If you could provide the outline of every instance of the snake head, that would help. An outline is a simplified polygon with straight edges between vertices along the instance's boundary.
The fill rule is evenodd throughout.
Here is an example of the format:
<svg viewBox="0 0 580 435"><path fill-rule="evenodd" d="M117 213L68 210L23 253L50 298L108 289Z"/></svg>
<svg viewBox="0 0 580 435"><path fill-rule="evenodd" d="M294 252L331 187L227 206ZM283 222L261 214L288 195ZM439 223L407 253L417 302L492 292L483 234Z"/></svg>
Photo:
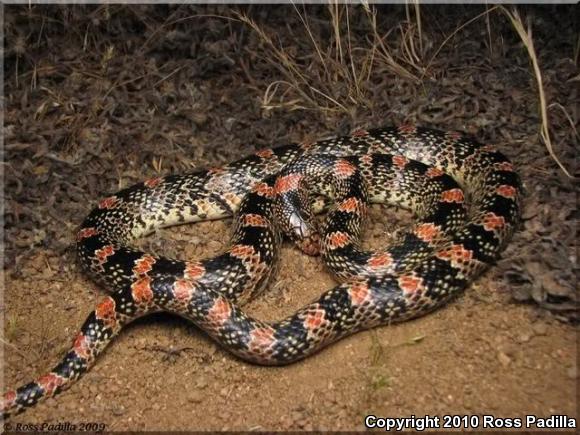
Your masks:
<svg viewBox="0 0 580 435"><path fill-rule="evenodd" d="M320 254L320 237L318 229L314 219L308 219L296 212L292 212L289 218L288 222L290 230L289 234L301 251L310 256L316 256Z"/></svg>

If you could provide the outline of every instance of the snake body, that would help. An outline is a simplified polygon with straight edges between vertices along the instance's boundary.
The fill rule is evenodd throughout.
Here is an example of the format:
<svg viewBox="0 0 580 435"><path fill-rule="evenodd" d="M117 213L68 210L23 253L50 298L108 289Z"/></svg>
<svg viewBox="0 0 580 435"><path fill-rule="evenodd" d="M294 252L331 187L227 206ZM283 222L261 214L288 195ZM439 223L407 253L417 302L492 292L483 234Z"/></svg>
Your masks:
<svg viewBox="0 0 580 435"><path fill-rule="evenodd" d="M287 364L306 357L334 341L360 330L418 317L448 302L499 257L519 221L519 204L523 188L507 157L458 133L406 126L359 130L348 136L263 150L231 164L186 175L174 175L147 180L103 199L84 221L77 235L77 249L82 267L109 292L88 317L66 355L48 374L3 395L0 404L4 416L17 413L63 390L86 372L113 337L128 323L141 316L158 311L173 312L193 321L226 349L247 361L268 365ZM238 307L265 287L274 270L283 233L290 235L305 252L314 253L320 250L329 268L341 283L293 314L278 322L264 322L250 317ZM236 215L229 249L216 257L200 261L178 261L148 254L131 247L131 242L161 227ZM387 249L371 252L363 251L358 242L368 202L401 202L421 218L419 222ZM336 202L319 236L315 231L302 184L324 180ZM468 215L465 211L466 197L471 201Z"/></svg>

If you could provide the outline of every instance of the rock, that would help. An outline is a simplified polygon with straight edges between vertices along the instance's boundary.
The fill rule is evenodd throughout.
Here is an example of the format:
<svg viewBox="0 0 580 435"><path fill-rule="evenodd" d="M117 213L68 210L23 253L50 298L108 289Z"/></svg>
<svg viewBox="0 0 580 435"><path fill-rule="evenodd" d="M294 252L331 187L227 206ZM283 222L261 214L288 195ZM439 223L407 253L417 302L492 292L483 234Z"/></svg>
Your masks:
<svg viewBox="0 0 580 435"><path fill-rule="evenodd" d="M539 336L543 336L546 335L548 327L546 327L548 326L544 323L537 322L533 324L532 328L535 334Z"/></svg>
<svg viewBox="0 0 580 435"><path fill-rule="evenodd" d="M112 414L116 416L120 416L124 415L126 411L125 408L121 405L119 406L114 406L111 410Z"/></svg>
<svg viewBox="0 0 580 435"><path fill-rule="evenodd" d="M203 399L203 395L198 391L193 391L187 396L187 400L191 403L201 403Z"/></svg>
<svg viewBox="0 0 580 435"><path fill-rule="evenodd" d="M298 407L292 411L292 420L294 428L297 427L303 429L305 429L307 425L309 425L308 419L308 415L307 410L302 407Z"/></svg>
<svg viewBox="0 0 580 435"><path fill-rule="evenodd" d="M208 248L214 251L221 249L222 245L222 243L218 241L214 240L210 240L207 244Z"/></svg>
<svg viewBox="0 0 580 435"><path fill-rule="evenodd" d="M531 340L531 336L530 334L526 332L519 335L516 340L519 343L526 343L530 341Z"/></svg>
<svg viewBox="0 0 580 435"><path fill-rule="evenodd" d="M507 367L511 362L512 361L510 357L505 353L501 351L499 351L497 356L499 361L502 366Z"/></svg>
<svg viewBox="0 0 580 435"><path fill-rule="evenodd" d="M207 379L204 377L200 377L196 382L195 387L199 389L205 389L208 385Z"/></svg>

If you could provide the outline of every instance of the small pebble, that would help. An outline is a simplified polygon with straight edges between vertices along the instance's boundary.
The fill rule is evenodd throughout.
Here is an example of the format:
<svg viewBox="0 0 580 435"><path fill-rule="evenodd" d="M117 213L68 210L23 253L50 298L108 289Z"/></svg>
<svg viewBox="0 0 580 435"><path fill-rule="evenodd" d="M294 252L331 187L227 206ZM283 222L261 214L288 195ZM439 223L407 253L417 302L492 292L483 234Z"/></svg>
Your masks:
<svg viewBox="0 0 580 435"><path fill-rule="evenodd" d="M517 337L517 341L520 343L526 343L530 341L531 339L531 335L528 333L522 333Z"/></svg>
<svg viewBox="0 0 580 435"><path fill-rule="evenodd" d="M536 335L541 336L546 335L548 327L545 323L536 322L538 323L534 323L532 327L533 330Z"/></svg>
<svg viewBox="0 0 580 435"><path fill-rule="evenodd" d="M111 411L115 416L120 416L124 414L125 414L126 411L124 407L122 406L114 406Z"/></svg>
<svg viewBox="0 0 580 435"><path fill-rule="evenodd" d="M512 360L511 359L508 355L503 352L499 351L497 356L499 361L502 365L502 366L506 367L510 364Z"/></svg>
<svg viewBox="0 0 580 435"><path fill-rule="evenodd" d="M208 383L206 379L205 378L201 378L197 380L196 384L196 388L201 389L205 389L208 385Z"/></svg>
<svg viewBox="0 0 580 435"><path fill-rule="evenodd" d="M222 244L222 243L215 240L212 240L207 243L208 248L212 250L217 250L221 248Z"/></svg>
<svg viewBox="0 0 580 435"><path fill-rule="evenodd" d="M198 391L193 391L188 395L187 400L192 403L201 403L203 399L203 395Z"/></svg>

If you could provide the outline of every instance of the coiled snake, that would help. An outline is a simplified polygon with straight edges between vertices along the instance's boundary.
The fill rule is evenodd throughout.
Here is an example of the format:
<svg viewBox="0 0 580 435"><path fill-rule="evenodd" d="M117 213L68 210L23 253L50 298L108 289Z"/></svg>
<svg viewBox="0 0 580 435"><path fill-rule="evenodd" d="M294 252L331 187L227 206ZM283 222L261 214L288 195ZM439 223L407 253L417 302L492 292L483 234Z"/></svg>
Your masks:
<svg viewBox="0 0 580 435"><path fill-rule="evenodd" d="M58 365L46 375L3 395L0 405L4 416L19 412L63 390L86 372L109 342L128 323L151 312L168 311L190 319L225 348L245 360L268 365L287 364L303 358L334 341L364 329L417 317L446 303L498 258L518 223L521 185L511 163L499 152L456 133L407 126L357 131L349 136L264 150L224 167L183 175L150 179L103 199L84 221L77 235L77 249L82 267L109 292L84 323L71 348ZM289 234L307 254L321 252L326 264L341 283L284 320L268 323L249 317L238 307L265 286L274 269L283 232ZM227 217L236 214L230 248L222 254L204 261L188 262L153 256L130 247L131 241L163 226ZM363 252L358 242L368 201L401 203L418 214L420 221L386 250ZM335 203L319 235L316 231L305 187L334 198ZM471 200L469 214L464 210L465 196Z"/></svg>

